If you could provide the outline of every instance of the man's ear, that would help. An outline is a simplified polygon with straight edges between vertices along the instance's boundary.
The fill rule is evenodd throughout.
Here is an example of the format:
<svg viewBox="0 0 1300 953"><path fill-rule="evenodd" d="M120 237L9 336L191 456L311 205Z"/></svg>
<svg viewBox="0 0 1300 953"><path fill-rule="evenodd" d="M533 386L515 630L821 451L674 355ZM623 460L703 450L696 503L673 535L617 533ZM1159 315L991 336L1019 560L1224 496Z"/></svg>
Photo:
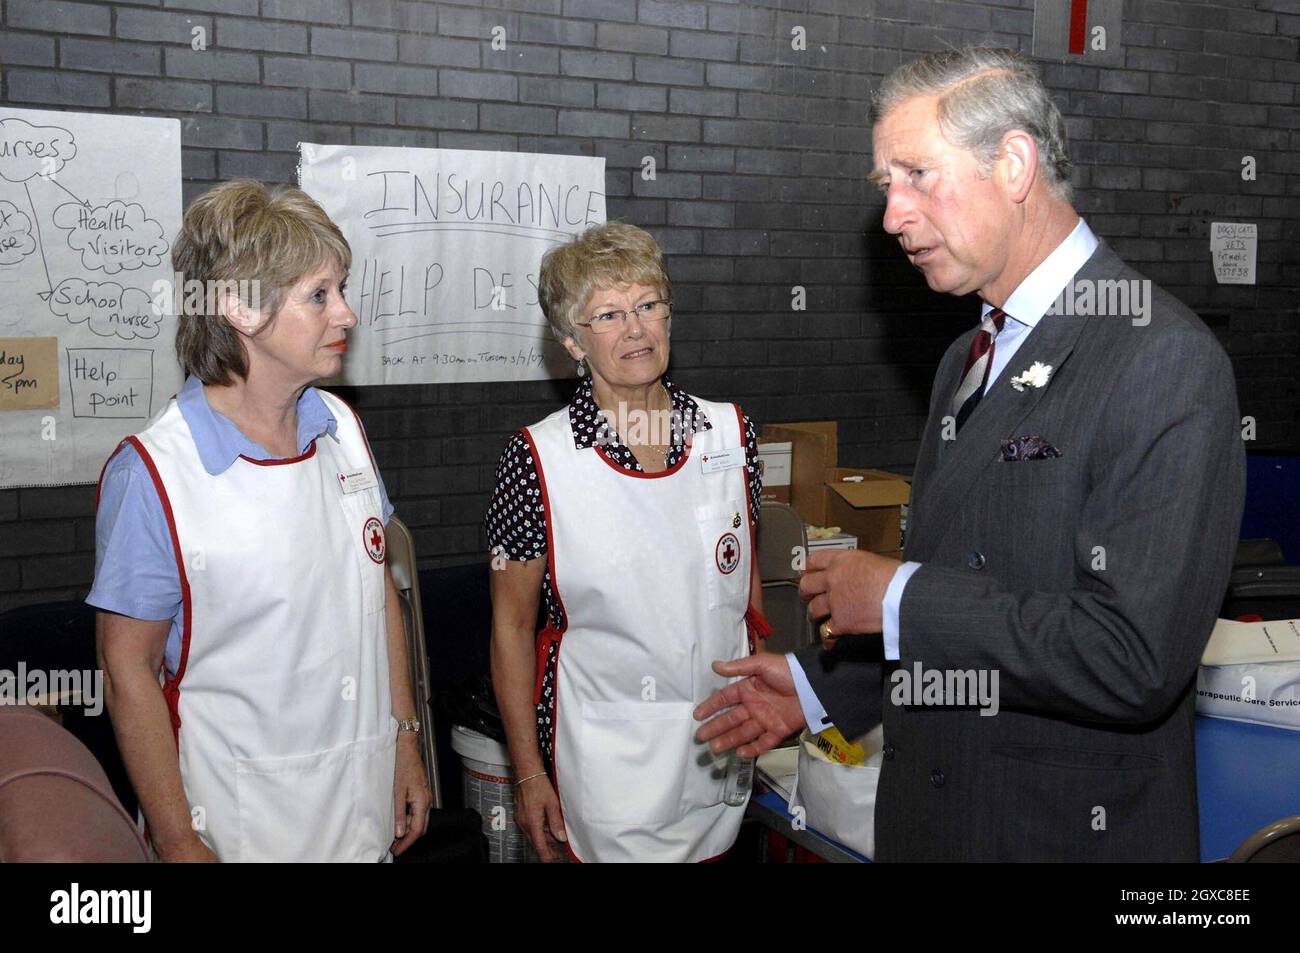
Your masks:
<svg viewBox="0 0 1300 953"><path fill-rule="evenodd" d="M580 361L584 359L586 355L584 350L578 344L573 336L568 336L561 342L572 358L576 361Z"/></svg>
<svg viewBox="0 0 1300 953"><path fill-rule="evenodd" d="M263 315L258 311L250 307L233 291L226 291L222 294L221 303L221 310L224 317L235 329L239 333L251 336L264 322Z"/></svg>
<svg viewBox="0 0 1300 953"><path fill-rule="evenodd" d="M1008 200L1019 205L1025 201L1036 179L1038 171L1037 143L1025 130L1010 130L1002 139L1000 156L997 162L998 178L1006 193Z"/></svg>

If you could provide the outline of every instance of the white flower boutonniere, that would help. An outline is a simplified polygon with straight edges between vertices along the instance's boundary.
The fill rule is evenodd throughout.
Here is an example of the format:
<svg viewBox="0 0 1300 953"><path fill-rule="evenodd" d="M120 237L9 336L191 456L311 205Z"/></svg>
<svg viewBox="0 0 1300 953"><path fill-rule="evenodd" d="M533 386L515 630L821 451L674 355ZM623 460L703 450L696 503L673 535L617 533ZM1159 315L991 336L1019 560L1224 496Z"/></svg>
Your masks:
<svg viewBox="0 0 1300 953"><path fill-rule="evenodd" d="M1011 386L1018 391L1024 391L1026 385L1041 388L1047 384L1053 371L1052 366L1035 361L1032 366L1021 374L1010 379Z"/></svg>

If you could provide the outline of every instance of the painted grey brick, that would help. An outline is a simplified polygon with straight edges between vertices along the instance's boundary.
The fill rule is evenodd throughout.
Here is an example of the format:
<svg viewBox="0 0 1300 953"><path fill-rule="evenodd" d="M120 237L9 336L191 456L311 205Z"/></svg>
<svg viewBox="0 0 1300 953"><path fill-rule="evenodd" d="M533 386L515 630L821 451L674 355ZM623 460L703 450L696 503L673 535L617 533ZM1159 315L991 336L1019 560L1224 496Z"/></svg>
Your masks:
<svg viewBox="0 0 1300 953"><path fill-rule="evenodd" d="M356 88L363 92L381 92L402 95L437 96L437 71L431 67L413 66L397 66L373 63L358 63L354 66Z"/></svg>
<svg viewBox="0 0 1300 953"><path fill-rule="evenodd" d="M1102 92L1135 93L1147 93L1150 85L1150 78L1149 74L1141 72L1111 69L1099 71L1098 82L1098 89Z"/></svg>
<svg viewBox="0 0 1300 953"><path fill-rule="evenodd" d="M504 27L507 45L518 37L518 25L517 18L501 10L491 10L445 7L441 10L437 32L446 36L466 37L487 42L493 39L495 27Z"/></svg>
<svg viewBox="0 0 1300 953"><path fill-rule="evenodd" d="M704 85L704 64L700 62L638 56L636 60L636 78L638 82L644 82L675 85L695 86Z"/></svg>
<svg viewBox="0 0 1300 953"><path fill-rule="evenodd" d="M252 86L232 86L218 85L216 89L217 112L224 114L302 119L307 117L307 92L302 89L268 89Z"/></svg>
<svg viewBox="0 0 1300 953"><path fill-rule="evenodd" d="M62 37L59 42L60 67L77 70L145 75L159 75L161 71L161 55L158 47L139 43Z"/></svg>
<svg viewBox="0 0 1300 953"><path fill-rule="evenodd" d="M397 38L395 34L356 30L348 30L314 27L311 32L311 53L316 56L342 57L348 59L370 59L390 62L397 58Z"/></svg>
<svg viewBox="0 0 1300 953"><path fill-rule="evenodd" d="M588 107L594 106L596 99L595 84L585 81L525 76L519 78L519 101L524 104Z"/></svg>
<svg viewBox="0 0 1300 953"><path fill-rule="evenodd" d="M662 2L658 0L639 0L638 9L638 19L640 23L674 28L703 29L708 26L708 7L703 3Z"/></svg>
<svg viewBox="0 0 1300 953"><path fill-rule="evenodd" d="M6 14L6 22L9 27L60 33L88 34L106 36L111 31L111 11L101 4L64 2L60 0L8 0Z"/></svg>
<svg viewBox="0 0 1300 953"><path fill-rule="evenodd" d="M175 110L191 112L210 112L213 106L213 90L210 84L189 81L119 78L114 81L114 100L118 107L158 110Z"/></svg>
<svg viewBox="0 0 1300 953"><path fill-rule="evenodd" d="M271 18L301 21L313 24L321 23L346 24L350 22L349 0L262 0L262 15Z"/></svg>
<svg viewBox="0 0 1300 953"><path fill-rule="evenodd" d="M662 200L649 200L620 198L606 200L607 220L618 220L627 221L644 228L650 225L662 225L666 223L666 203ZM669 272L676 276L676 268Z"/></svg>
<svg viewBox="0 0 1300 953"><path fill-rule="evenodd" d="M185 117L181 122L183 146L257 151L263 148L262 124L256 121L211 115Z"/></svg>
<svg viewBox="0 0 1300 953"><path fill-rule="evenodd" d="M722 33L745 33L771 36L775 28L775 14L772 10L756 9L745 5L725 6L716 3L710 6L708 14L708 29Z"/></svg>
<svg viewBox="0 0 1300 953"><path fill-rule="evenodd" d="M653 27L605 23L597 24L596 49L626 52L665 55L668 51L668 31Z"/></svg>
<svg viewBox="0 0 1300 953"><path fill-rule="evenodd" d="M696 118L646 115L640 115L635 118L631 132L632 138L655 141L700 142L700 120Z"/></svg>
<svg viewBox="0 0 1300 953"><path fill-rule="evenodd" d="M601 109L611 109L650 112L664 112L667 108L668 98L666 89L661 87L650 87L602 82L597 85L597 101Z"/></svg>
<svg viewBox="0 0 1300 953"><path fill-rule="evenodd" d="M395 120L395 104L392 98L373 94L332 92L312 90L309 94L309 114L313 120L332 122L382 123L393 124Z"/></svg>
<svg viewBox="0 0 1300 953"><path fill-rule="evenodd" d="M195 35L193 31L200 27L210 42L213 36L213 22L211 17L180 13L128 8L121 8L117 12L116 33L118 38L163 42L182 43L189 46Z"/></svg>
<svg viewBox="0 0 1300 953"><path fill-rule="evenodd" d="M561 55L561 71L564 75L604 79L630 80L633 75L633 59L630 55L619 53L599 52L595 53L573 50L562 50Z"/></svg>
<svg viewBox="0 0 1300 953"><path fill-rule="evenodd" d="M56 59L55 38L11 32L0 33L0 63L6 67L19 66L54 66Z"/></svg>
<svg viewBox="0 0 1300 953"><path fill-rule="evenodd" d="M711 203L695 201L669 201L667 224L674 226L727 228L733 226L735 206L731 203ZM730 293L734 293L736 289L726 289Z"/></svg>
<svg viewBox="0 0 1300 953"><path fill-rule="evenodd" d="M519 39L524 42L529 42L589 47L595 43L595 23L581 22L526 15L519 17Z"/></svg>
<svg viewBox="0 0 1300 953"><path fill-rule="evenodd" d="M599 138L627 139L629 134L630 120L626 115L606 112L564 110L559 113L558 133L562 135Z"/></svg>
<svg viewBox="0 0 1300 953"><path fill-rule="evenodd" d="M299 53L306 53L308 48L308 32L306 26L286 23L270 23L263 21L219 18L216 22L216 45L225 49L234 49Z"/></svg>
<svg viewBox="0 0 1300 953"><path fill-rule="evenodd" d="M250 16L258 16L258 0L162 0L162 5L167 8L177 8L215 13ZM152 1L157 5L157 0Z"/></svg>
<svg viewBox="0 0 1300 953"><path fill-rule="evenodd" d="M559 51L549 47L518 44L509 44L505 50L494 50L485 46L483 53L483 69L527 73L535 73L552 77L559 73Z"/></svg>
<svg viewBox="0 0 1300 953"><path fill-rule="evenodd" d="M399 39L399 56L400 61L447 67L478 67L480 63L480 44L473 41L432 37L403 35Z"/></svg>
<svg viewBox="0 0 1300 953"><path fill-rule="evenodd" d="M672 56L734 62L737 58L738 44L738 37L709 33L681 32L675 31L670 36L669 52Z"/></svg>
<svg viewBox="0 0 1300 953"><path fill-rule="evenodd" d="M249 178L261 181L296 184L298 159L297 154L232 152L217 152L217 164L218 176L222 179Z"/></svg>
<svg viewBox="0 0 1300 953"><path fill-rule="evenodd" d="M636 21L636 0L563 0L563 16L596 21L602 20L619 21L631 23Z"/></svg>
<svg viewBox="0 0 1300 953"><path fill-rule="evenodd" d="M254 54L233 52L212 48L202 51L178 47L165 47L164 52L165 72L169 75L183 78L240 82L246 82L258 76L258 60Z"/></svg>
<svg viewBox="0 0 1300 953"><path fill-rule="evenodd" d="M486 103L480 106L479 124L484 131L524 133L545 135L557 133L556 110L550 108Z"/></svg>
<svg viewBox="0 0 1300 953"><path fill-rule="evenodd" d="M359 145L369 145L426 148L436 147L438 143L438 132L431 129L394 128L385 126L376 126L365 125L356 127L355 142Z"/></svg>
<svg viewBox="0 0 1300 953"><path fill-rule="evenodd" d="M707 91L677 88L672 88L670 98L670 111L675 114L705 115L710 116L727 117L736 115L737 100L735 92L725 91Z"/></svg>
<svg viewBox="0 0 1300 953"><path fill-rule="evenodd" d="M723 147L674 145L667 149L666 161L669 169L675 171L732 172L735 167L735 150Z"/></svg>
<svg viewBox="0 0 1300 953"><path fill-rule="evenodd" d="M633 194L639 197L698 199L702 194L702 180L700 175L684 173L665 172L660 169L653 180L644 179L638 174L633 175Z"/></svg>
<svg viewBox="0 0 1300 953"><path fill-rule="evenodd" d="M706 65L706 79L709 86L759 91L768 89L771 82L771 71L763 67L711 62Z"/></svg>
<svg viewBox="0 0 1300 953"><path fill-rule="evenodd" d="M5 87L7 99L11 102L22 103L109 107L111 100L110 85L111 77L107 75L65 72L50 72L16 68L5 71Z"/></svg>
<svg viewBox="0 0 1300 953"><path fill-rule="evenodd" d="M437 9L433 4L425 2L404 2L400 0L352 0L352 24L358 26L394 29L407 32L435 32L437 27Z"/></svg>
<svg viewBox="0 0 1300 953"><path fill-rule="evenodd" d="M455 70L442 70L439 75L441 95L445 97L479 100L483 99L513 101L518 101L518 80L515 76L497 74L479 73Z"/></svg>
<svg viewBox="0 0 1300 953"><path fill-rule="evenodd" d="M404 99L397 102L397 120L400 125L426 127L434 129L463 130L476 130L478 125L478 106L472 103L433 98Z"/></svg>
<svg viewBox="0 0 1300 953"><path fill-rule="evenodd" d="M798 151L750 149L741 148L736 150L736 171L741 174L796 175L802 174L801 155Z"/></svg>
<svg viewBox="0 0 1300 953"><path fill-rule="evenodd" d="M648 142L627 141L629 142L610 142L601 144L601 152L606 159L607 168L633 168L639 171L646 156L652 157L655 161L657 168L663 168L666 160L664 146Z"/></svg>
<svg viewBox="0 0 1300 953"><path fill-rule="evenodd" d="M265 123L268 147L272 151L297 151L299 143L306 142L323 144L348 143L351 138L350 128L343 125L335 125L277 120L270 120Z"/></svg>
<svg viewBox="0 0 1300 953"><path fill-rule="evenodd" d="M263 70L264 84L268 86L288 86L297 88L347 90L352 87L352 65L346 62L298 57L268 57L263 57ZM360 72L362 68L374 64L357 64L358 87L362 89L360 82Z"/></svg>

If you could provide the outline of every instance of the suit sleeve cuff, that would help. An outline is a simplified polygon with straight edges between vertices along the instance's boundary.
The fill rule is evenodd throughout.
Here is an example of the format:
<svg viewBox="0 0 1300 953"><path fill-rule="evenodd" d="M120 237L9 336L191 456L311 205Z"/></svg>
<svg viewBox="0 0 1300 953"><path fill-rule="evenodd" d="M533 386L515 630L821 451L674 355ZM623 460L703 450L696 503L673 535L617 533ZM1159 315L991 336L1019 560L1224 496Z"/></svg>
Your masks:
<svg viewBox="0 0 1300 953"><path fill-rule="evenodd" d="M909 561L901 564L896 571L885 593L882 603L882 620L883 652L885 660L896 660L900 659L899 636L899 612L904 589L911 576L921 567L921 563Z"/></svg>
<svg viewBox="0 0 1300 953"><path fill-rule="evenodd" d="M811 686L804 671L793 653L787 653L785 657L794 683L806 724L810 733L816 734L833 725Z"/></svg>

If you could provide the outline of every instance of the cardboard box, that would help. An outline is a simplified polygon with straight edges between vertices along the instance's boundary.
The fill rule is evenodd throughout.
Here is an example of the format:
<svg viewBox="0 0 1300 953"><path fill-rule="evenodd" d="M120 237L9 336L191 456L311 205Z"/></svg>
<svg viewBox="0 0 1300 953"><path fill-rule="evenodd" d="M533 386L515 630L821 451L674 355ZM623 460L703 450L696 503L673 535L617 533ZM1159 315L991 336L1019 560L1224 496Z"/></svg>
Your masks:
<svg viewBox="0 0 1300 953"><path fill-rule="evenodd" d="M838 467L837 427L834 421L775 424L764 426L763 435L767 440L791 442L791 504L806 523L818 526L839 526L844 533L858 537L858 548L892 556L900 547L900 508L910 500L910 487L905 477L879 470Z"/></svg>
<svg viewBox="0 0 1300 953"><path fill-rule="evenodd" d="M772 441L760 436L758 449L760 470L762 478L762 500L772 500L789 504L791 489L791 464L792 444L788 441Z"/></svg>
<svg viewBox="0 0 1300 953"><path fill-rule="evenodd" d="M812 553L820 550L835 549L847 549L852 550L858 548L858 539L854 536L842 532L824 539L814 539L810 537L808 541L808 551Z"/></svg>

